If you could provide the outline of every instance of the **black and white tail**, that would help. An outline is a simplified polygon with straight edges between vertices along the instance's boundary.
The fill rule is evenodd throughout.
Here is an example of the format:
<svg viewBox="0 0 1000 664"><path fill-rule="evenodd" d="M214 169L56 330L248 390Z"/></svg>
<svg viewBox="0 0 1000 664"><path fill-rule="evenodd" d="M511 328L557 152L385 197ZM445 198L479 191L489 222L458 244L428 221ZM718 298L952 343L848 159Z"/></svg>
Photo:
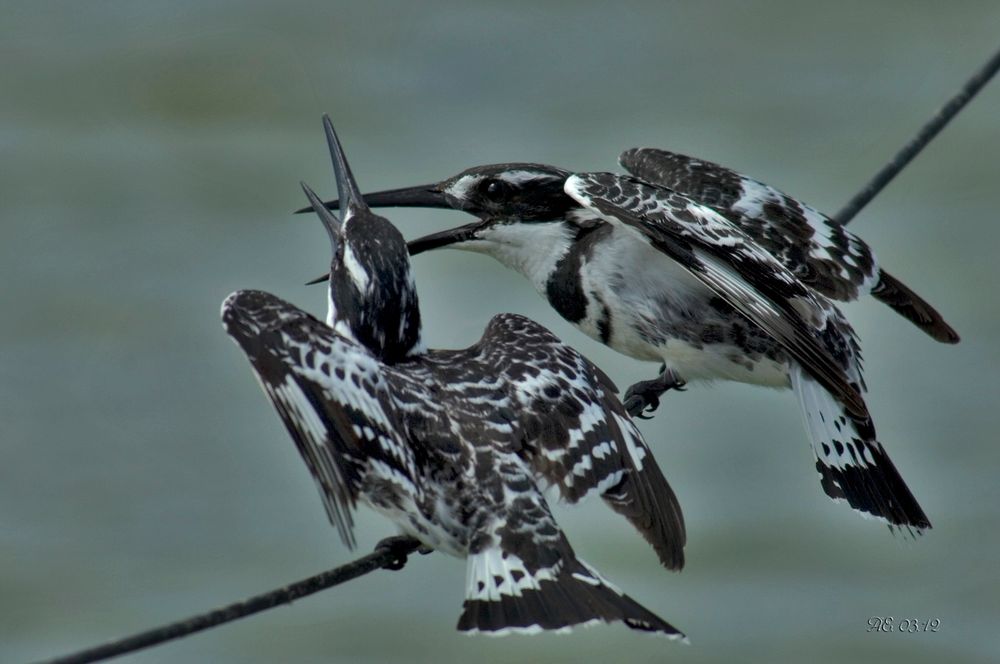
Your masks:
<svg viewBox="0 0 1000 664"><path fill-rule="evenodd" d="M870 293L877 299L886 304L913 323L930 336L940 342L953 344L959 342L960 338L957 333L932 306L906 286L884 270L880 270L878 280Z"/></svg>
<svg viewBox="0 0 1000 664"><path fill-rule="evenodd" d="M844 501L864 516L881 520L890 526L919 534L932 527L928 519L877 439L871 417L861 420L850 415L843 405L796 364L791 370L792 387L798 398L816 457L816 464L824 491L834 501Z"/></svg>
<svg viewBox="0 0 1000 664"><path fill-rule="evenodd" d="M632 629L653 633L673 639L687 640L684 634L636 602L605 580L590 566L576 558L564 537L560 536L557 556L550 548L543 557L547 565L534 567L499 545L490 546L476 554L470 554L467 563L467 587L464 609L457 626L460 631L498 636L514 633L530 634L545 631L568 632L575 626L620 622Z"/></svg>

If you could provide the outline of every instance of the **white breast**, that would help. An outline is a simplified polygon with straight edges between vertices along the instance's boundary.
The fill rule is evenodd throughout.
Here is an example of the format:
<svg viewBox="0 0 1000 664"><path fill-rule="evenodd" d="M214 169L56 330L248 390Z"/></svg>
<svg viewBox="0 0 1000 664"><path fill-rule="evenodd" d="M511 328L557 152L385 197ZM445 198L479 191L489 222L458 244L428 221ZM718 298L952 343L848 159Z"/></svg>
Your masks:
<svg viewBox="0 0 1000 664"><path fill-rule="evenodd" d="M732 343L702 343L697 336L705 325L718 325L727 330L734 323L749 325L739 314L720 315L709 303L716 296L711 290L679 264L625 229L616 228L614 233L585 264L582 282L586 291L594 293L600 299L590 302L586 318L577 325L587 335L600 341L599 322L605 305L611 313L611 336L608 345L617 351L640 360L663 362L687 381L720 379L779 387L788 387L787 368L783 362L776 362L765 357L749 357Z"/></svg>

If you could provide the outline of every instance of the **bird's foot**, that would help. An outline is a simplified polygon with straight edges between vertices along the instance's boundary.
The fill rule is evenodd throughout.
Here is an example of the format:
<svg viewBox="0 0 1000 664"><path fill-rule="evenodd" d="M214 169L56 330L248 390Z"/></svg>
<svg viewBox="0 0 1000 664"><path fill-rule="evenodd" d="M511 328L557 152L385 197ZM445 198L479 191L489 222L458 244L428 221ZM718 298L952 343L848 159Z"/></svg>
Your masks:
<svg viewBox="0 0 1000 664"><path fill-rule="evenodd" d="M374 546L375 553L388 552L394 557L383 565L383 569L396 570L401 570L406 564L408 555L418 550L422 553L428 553L418 540L408 536L393 536L382 539Z"/></svg>
<svg viewBox="0 0 1000 664"><path fill-rule="evenodd" d="M680 391L684 391L686 383L670 370L664 369L657 378L636 383L627 389L625 395L624 406L630 416L642 419L651 419L651 415L644 414L654 412L659 406L659 397L668 390L674 389Z"/></svg>

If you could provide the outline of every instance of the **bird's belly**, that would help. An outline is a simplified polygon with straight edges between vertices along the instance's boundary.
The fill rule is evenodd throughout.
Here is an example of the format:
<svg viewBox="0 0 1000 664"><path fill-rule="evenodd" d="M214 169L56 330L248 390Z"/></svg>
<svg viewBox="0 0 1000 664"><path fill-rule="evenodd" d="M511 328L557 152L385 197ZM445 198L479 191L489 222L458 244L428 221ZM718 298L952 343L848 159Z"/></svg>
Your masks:
<svg viewBox="0 0 1000 664"><path fill-rule="evenodd" d="M367 502L376 511L389 519L396 524L402 534L413 537L432 549L458 557L463 558L467 555L467 537L424 515L416 508L401 509Z"/></svg>
<svg viewBox="0 0 1000 664"><path fill-rule="evenodd" d="M659 348L661 354L660 358L667 366L686 381L724 380L780 388L789 388L788 366L784 360L763 354L749 354L743 349L731 344L695 344L672 338Z"/></svg>
<svg viewBox="0 0 1000 664"><path fill-rule="evenodd" d="M778 387L788 387L787 359L777 342L725 303L700 281L677 263L642 242L633 242L595 256L585 271L584 283L593 297L585 318L577 323L581 331L624 354L640 360L663 362L685 380L727 380Z"/></svg>
<svg viewBox="0 0 1000 664"><path fill-rule="evenodd" d="M784 388L789 386L787 361L776 344L765 344L756 349L721 340L741 335L737 331L752 325L747 321L737 320L733 326L721 323L692 326L689 321L673 321L661 317L653 335L646 328L647 318L626 327L621 333L613 334L608 345L615 350L636 359L663 363L685 381L724 380ZM580 325L581 330L600 341L597 335Z"/></svg>
<svg viewBox="0 0 1000 664"><path fill-rule="evenodd" d="M367 476L363 483L361 497L367 505L396 524L401 533L418 539L421 543L437 551L464 558L467 554L469 533L465 525L450 517L452 512L450 504L436 491L429 489L422 499L415 499L408 487L377 477L372 473Z"/></svg>

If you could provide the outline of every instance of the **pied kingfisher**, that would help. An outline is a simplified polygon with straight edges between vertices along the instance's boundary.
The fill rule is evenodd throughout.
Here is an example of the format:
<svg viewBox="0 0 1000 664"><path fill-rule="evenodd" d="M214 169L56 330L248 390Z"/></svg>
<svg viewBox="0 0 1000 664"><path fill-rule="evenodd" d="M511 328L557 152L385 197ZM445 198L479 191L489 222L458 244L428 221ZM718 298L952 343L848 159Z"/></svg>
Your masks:
<svg viewBox="0 0 1000 664"><path fill-rule="evenodd" d="M411 254L447 247L487 254L528 278L560 315L591 337L630 357L663 363L659 377L628 388L625 405L634 416L657 407L659 394L693 380L720 379L795 390L808 429L824 493L866 515L912 532L930 528L929 521L880 444L862 395L865 391L858 340L850 324L831 300L851 300L868 291L940 342L956 343L959 336L928 303L878 266L870 247L835 220L767 185L715 164L657 149L628 149L618 159L629 175L572 172L544 164L512 163L474 167L436 184L366 194L368 205L445 208L466 211L479 221L414 240L409 245Z"/></svg>
<svg viewBox="0 0 1000 664"><path fill-rule="evenodd" d="M260 383L287 428L318 485L329 516L347 546L353 546L351 510L361 501L395 522L402 531L427 547L468 559L465 601L458 630L493 634L563 630L579 624L620 621L631 628L683 639L682 633L610 584L576 555L550 512L543 489L572 504L595 493L639 530L668 569L683 566L684 525L677 499L616 395L616 388L600 370L533 320L509 313L493 317L479 342L463 350L427 350L422 342L419 305L404 238L389 221L370 212L361 197L328 117L323 118L341 200L339 222L306 185L302 185L328 233L333 252L326 324L270 293L238 290L222 304L224 327L246 354Z"/></svg>

